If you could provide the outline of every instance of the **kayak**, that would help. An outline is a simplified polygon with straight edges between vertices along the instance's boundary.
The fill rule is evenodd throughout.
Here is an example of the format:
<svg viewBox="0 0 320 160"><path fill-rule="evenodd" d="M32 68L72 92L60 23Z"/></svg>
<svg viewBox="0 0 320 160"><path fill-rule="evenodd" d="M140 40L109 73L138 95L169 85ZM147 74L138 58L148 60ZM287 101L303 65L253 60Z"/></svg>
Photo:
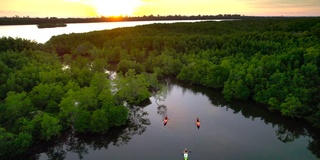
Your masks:
<svg viewBox="0 0 320 160"><path fill-rule="evenodd" d="M188 153L184 153L184 160L188 160Z"/></svg>
<svg viewBox="0 0 320 160"><path fill-rule="evenodd" d="M196 122L197 127L200 127L200 122Z"/></svg>
<svg viewBox="0 0 320 160"><path fill-rule="evenodd" d="M196 124L198 129L200 128L200 122L198 117L196 120Z"/></svg>
<svg viewBox="0 0 320 160"><path fill-rule="evenodd" d="M183 152L184 160L188 160L188 155L189 151L185 148Z"/></svg>
<svg viewBox="0 0 320 160"><path fill-rule="evenodd" d="M166 125L168 121L169 120L167 116L166 116L163 121L164 123L164 125Z"/></svg>
<svg viewBox="0 0 320 160"><path fill-rule="evenodd" d="M168 121L168 119L164 119L164 125L166 125Z"/></svg>

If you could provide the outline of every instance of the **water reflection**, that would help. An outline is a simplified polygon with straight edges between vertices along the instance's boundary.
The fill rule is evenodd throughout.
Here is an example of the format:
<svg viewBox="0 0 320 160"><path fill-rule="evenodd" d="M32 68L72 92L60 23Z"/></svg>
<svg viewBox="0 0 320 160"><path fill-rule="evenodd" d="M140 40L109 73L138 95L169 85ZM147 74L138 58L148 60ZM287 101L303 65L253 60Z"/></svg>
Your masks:
<svg viewBox="0 0 320 160"><path fill-rule="evenodd" d="M316 157L320 159L320 138L319 134L315 134L311 133L312 135L310 136L314 139L311 141L309 141L308 149L312 152L312 154L316 155Z"/></svg>
<svg viewBox="0 0 320 160"><path fill-rule="evenodd" d="M162 81L163 85L162 85L160 90L156 91L153 91L152 96L154 97L156 105L157 105L157 113L162 116L162 119L165 119L168 115L168 111L167 107L163 102L166 98L167 94L167 90L170 90L170 88L166 86L170 86L169 84L170 80L168 79L166 79Z"/></svg>
<svg viewBox="0 0 320 160"><path fill-rule="evenodd" d="M158 105L157 109L157 113L162 116L162 120L163 119L167 116L168 112L167 110L167 106L163 105Z"/></svg>
<svg viewBox="0 0 320 160"><path fill-rule="evenodd" d="M63 145L61 144L59 144L53 147L54 148L49 148L48 152L47 150L47 155L49 160L62 160L66 158L66 156L67 152L63 149Z"/></svg>
<svg viewBox="0 0 320 160"><path fill-rule="evenodd" d="M195 95L202 94L208 97L211 103L215 106L233 110L233 114L240 114L244 117L253 121L254 119L258 118L266 124L271 124L275 130L275 134L280 141L284 143L292 142L301 137L312 137L309 141L308 149L318 158L320 158L320 130L313 127L305 121L301 120L292 119L287 117L283 117L278 113L268 111L267 107L263 105L253 102L249 102L237 101L227 102L220 93L222 91L215 91L211 89L205 88L200 86L181 83L176 80L171 80L168 87L169 91L175 85L181 86L183 88L183 92L191 92Z"/></svg>

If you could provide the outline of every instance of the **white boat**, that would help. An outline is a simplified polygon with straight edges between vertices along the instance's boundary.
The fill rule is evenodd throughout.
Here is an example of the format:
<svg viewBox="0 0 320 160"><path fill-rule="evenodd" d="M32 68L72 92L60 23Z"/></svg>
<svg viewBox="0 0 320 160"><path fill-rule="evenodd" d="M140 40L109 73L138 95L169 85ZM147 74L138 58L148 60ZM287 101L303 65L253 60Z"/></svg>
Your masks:
<svg viewBox="0 0 320 160"><path fill-rule="evenodd" d="M188 160L188 153L184 153L184 160Z"/></svg>

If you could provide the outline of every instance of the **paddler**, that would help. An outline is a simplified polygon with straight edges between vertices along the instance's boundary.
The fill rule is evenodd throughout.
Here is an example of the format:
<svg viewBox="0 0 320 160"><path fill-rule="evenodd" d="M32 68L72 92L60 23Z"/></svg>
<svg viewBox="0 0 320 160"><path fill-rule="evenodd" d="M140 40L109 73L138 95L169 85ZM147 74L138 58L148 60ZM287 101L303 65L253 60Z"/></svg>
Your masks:
<svg viewBox="0 0 320 160"><path fill-rule="evenodd" d="M200 127L200 122L198 117L197 116L196 123L198 130Z"/></svg>
<svg viewBox="0 0 320 160"><path fill-rule="evenodd" d="M185 148L183 152L184 160L188 160L188 150Z"/></svg>
<svg viewBox="0 0 320 160"><path fill-rule="evenodd" d="M164 120L162 121L164 121L164 125L166 125L168 121L168 117L166 116Z"/></svg>

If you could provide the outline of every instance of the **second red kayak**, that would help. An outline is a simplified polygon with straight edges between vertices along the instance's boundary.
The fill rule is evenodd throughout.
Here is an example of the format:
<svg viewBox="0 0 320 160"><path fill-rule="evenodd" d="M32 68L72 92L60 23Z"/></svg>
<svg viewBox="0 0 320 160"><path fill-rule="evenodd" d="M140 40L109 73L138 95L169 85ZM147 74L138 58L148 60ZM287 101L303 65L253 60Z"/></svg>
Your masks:
<svg viewBox="0 0 320 160"><path fill-rule="evenodd" d="M199 129L201 123L200 122L198 117L196 120L196 125Z"/></svg>
<svg viewBox="0 0 320 160"><path fill-rule="evenodd" d="M164 125L166 125L168 121L168 117L166 116L163 121L164 123Z"/></svg>

